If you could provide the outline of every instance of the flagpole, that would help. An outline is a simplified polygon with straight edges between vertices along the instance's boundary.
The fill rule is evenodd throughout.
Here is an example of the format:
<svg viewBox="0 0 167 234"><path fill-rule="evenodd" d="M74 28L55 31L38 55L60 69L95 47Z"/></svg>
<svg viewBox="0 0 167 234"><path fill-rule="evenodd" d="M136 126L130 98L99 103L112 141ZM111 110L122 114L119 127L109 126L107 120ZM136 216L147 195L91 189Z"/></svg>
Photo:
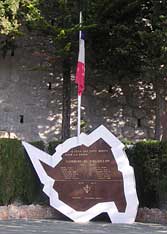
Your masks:
<svg viewBox="0 0 167 234"><path fill-rule="evenodd" d="M81 27L82 25L82 11L80 11L79 19L79 23ZM81 33L81 29L79 32L79 43L80 45Z"/></svg>
<svg viewBox="0 0 167 234"><path fill-rule="evenodd" d="M81 95L78 95L78 116L77 131L77 136L81 135L80 134L80 130L81 120ZM82 11L80 11L79 21L80 27L82 23ZM81 33L81 29L79 32L79 47L80 45Z"/></svg>
<svg viewBox="0 0 167 234"><path fill-rule="evenodd" d="M81 116L81 97L82 96L78 95L78 124L77 133L78 137L80 134L80 130Z"/></svg>

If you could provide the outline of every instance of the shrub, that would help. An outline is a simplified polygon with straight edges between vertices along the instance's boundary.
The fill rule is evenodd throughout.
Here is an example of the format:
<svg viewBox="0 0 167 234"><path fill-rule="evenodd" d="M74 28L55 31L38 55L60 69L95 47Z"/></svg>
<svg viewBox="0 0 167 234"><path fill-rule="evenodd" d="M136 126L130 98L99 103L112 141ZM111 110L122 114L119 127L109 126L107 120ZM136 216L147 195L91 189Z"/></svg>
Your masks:
<svg viewBox="0 0 167 234"><path fill-rule="evenodd" d="M55 149L58 145L62 143L61 141L52 141L50 142L49 143L47 149L47 150L50 155L53 155L55 153Z"/></svg>
<svg viewBox="0 0 167 234"><path fill-rule="evenodd" d="M140 142L135 144L132 148L126 149L126 151L130 161L130 163L134 168L136 180L137 193L139 198L140 206L155 207L159 207L161 202L162 194L164 195L165 190L167 194L167 179L166 181L167 173L167 142L149 141L144 142ZM166 198L162 198L167 200L167 195Z"/></svg>
<svg viewBox="0 0 167 234"><path fill-rule="evenodd" d="M35 201L39 195L41 189L39 180L33 168L28 156L26 157L25 151L19 140L13 139L0 139L0 205L8 204L15 201L20 201L28 204ZM44 148L44 144L41 142L37 142L33 144L42 149Z"/></svg>

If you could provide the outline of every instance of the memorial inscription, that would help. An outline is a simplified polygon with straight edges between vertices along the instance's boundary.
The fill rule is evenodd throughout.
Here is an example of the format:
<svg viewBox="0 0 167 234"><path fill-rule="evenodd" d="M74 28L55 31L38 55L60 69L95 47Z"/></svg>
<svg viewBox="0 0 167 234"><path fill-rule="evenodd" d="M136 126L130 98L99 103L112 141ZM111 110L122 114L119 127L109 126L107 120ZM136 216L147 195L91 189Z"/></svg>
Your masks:
<svg viewBox="0 0 167 234"><path fill-rule="evenodd" d="M43 162L41 162L46 172L49 176L55 180L53 188L58 192L59 199L77 211L85 211L97 204L103 202L109 202L114 201L117 208L119 212L124 212L126 208L126 201L124 193L123 177L121 172L118 171L118 167L115 160L110 147L104 140L100 138L95 143L88 147L83 145L75 147L62 155L62 160L57 164L55 168L51 167Z"/></svg>

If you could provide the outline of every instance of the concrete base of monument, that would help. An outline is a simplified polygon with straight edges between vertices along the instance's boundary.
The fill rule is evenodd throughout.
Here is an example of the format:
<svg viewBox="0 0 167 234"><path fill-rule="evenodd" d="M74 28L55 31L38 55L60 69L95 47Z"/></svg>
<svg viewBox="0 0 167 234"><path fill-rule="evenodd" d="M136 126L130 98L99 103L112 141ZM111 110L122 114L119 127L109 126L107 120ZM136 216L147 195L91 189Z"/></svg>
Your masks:
<svg viewBox="0 0 167 234"><path fill-rule="evenodd" d="M4 206L0 206L0 220L14 220L21 219L28 220L39 219L37 220L46 219L50 219L67 221L71 221L70 219L59 212L53 208L49 206L35 205L34 204L28 205L22 205L10 204L12 205ZM154 209L144 208L139 208L135 222L146 223L150 223L167 224L167 218L166 220L167 214L167 210ZM92 219L91 221L110 222L110 220L107 214L105 213L104 213Z"/></svg>
<svg viewBox="0 0 167 234"><path fill-rule="evenodd" d="M23 144L41 181L44 186L43 190L50 200L50 205L75 222L87 222L99 215L106 212L112 223L133 223L137 214L138 204L138 200L136 190L135 180L133 168L129 164L128 159L124 150L124 145L107 129L102 125L89 134L82 133L77 137L72 137L56 147L56 151L52 156L44 152L25 142Z"/></svg>

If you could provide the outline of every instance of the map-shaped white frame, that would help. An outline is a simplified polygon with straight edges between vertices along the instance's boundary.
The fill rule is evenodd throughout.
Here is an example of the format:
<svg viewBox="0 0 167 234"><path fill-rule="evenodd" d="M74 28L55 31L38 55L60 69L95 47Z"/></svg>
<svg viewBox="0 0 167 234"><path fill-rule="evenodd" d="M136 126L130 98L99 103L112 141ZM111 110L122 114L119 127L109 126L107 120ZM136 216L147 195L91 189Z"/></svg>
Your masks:
<svg viewBox="0 0 167 234"><path fill-rule="evenodd" d="M138 199L137 197L135 180L133 168L129 164L128 159L124 150L124 145L107 129L102 125L89 134L82 133L77 137L73 137L68 139L63 143L56 147L56 152L52 156L23 141L22 143L24 146L40 179L41 183L44 184L43 191L46 193L50 200L50 205L75 222L87 222L93 218L104 212L107 213L112 223L133 223L135 220L138 208ZM62 155L77 146L84 145L88 147L98 140L100 139L101 137L107 144L111 146L111 150L118 166L118 170L122 173L124 184L124 191L125 197L127 204L125 212L119 212L116 206L114 201L108 202L99 203L95 205L89 209L85 211L77 211L72 208L59 199L58 193L54 190L53 186L55 181L50 177L46 173L40 161L54 168L62 159Z"/></svg>

